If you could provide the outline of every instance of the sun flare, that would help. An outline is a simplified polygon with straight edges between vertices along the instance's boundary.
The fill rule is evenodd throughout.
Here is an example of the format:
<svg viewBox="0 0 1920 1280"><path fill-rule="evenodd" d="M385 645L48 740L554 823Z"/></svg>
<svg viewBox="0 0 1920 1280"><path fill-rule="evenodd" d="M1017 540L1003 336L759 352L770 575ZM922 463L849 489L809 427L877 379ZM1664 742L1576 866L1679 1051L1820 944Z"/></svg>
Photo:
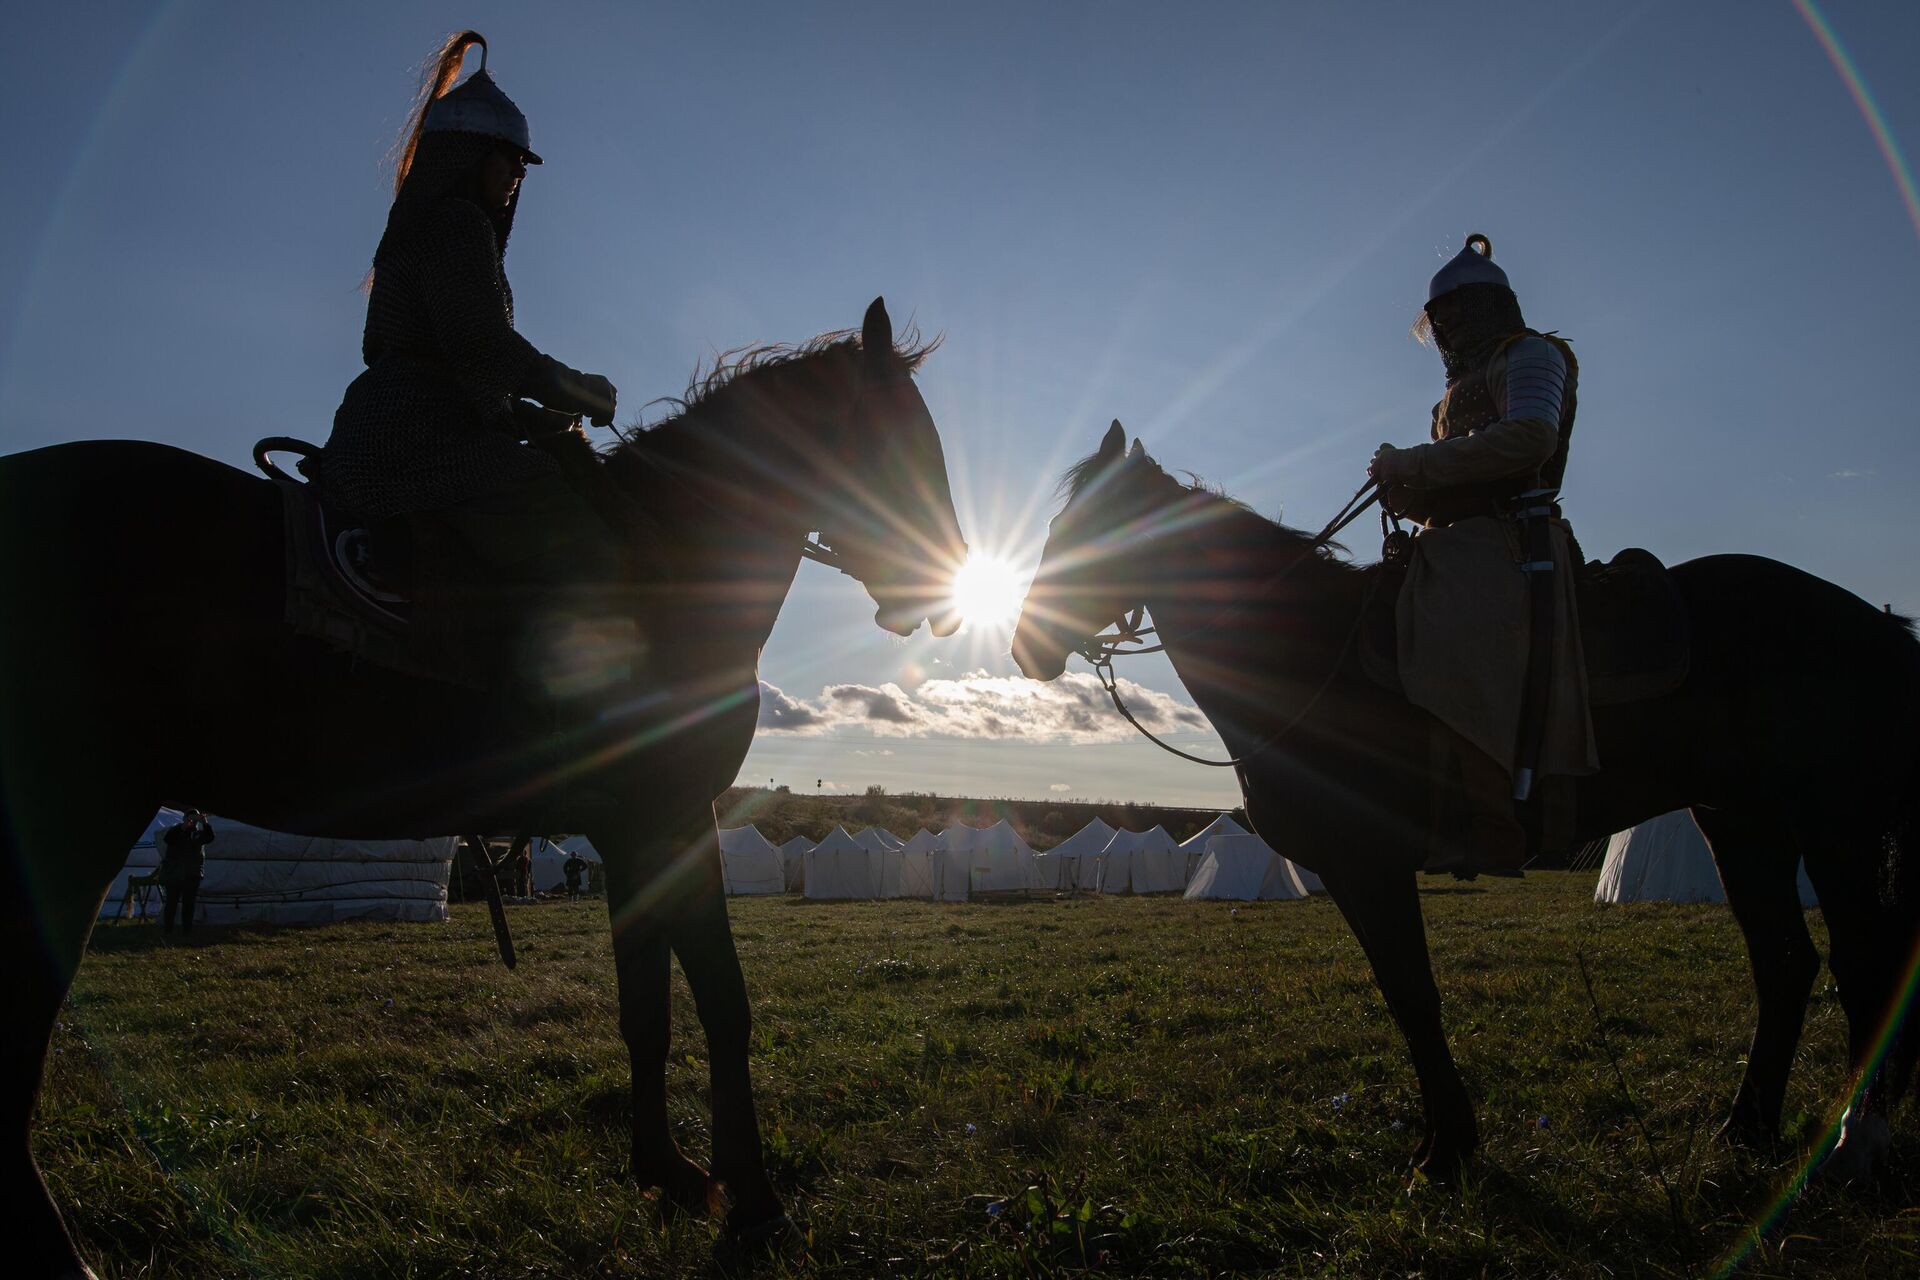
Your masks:
<svg viewBox="0 0 1920 1280"><path fill-rule="evenodd" d="M952 585L952 604L970 628L1008 628L1018 617L1023 601L1025 584L1012 564L1000 556L973 552L955 573Z"/></svg>

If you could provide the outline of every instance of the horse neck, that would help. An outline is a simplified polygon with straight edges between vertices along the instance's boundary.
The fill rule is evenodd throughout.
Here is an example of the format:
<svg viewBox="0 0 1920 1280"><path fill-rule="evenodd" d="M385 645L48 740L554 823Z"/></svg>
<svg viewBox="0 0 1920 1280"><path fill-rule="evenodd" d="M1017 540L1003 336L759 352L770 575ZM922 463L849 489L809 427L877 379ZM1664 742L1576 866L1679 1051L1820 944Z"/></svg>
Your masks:
<svg viewBox="0 0 1920 1280"><path fill-rule="evenodd" d="M1218 497L1179 486L1187 495L1170 531L1152 540L1143 550L1140 567L1146 588L1143 598L1168 657L1189 693L1230 742L1263 736L1277 716L1290 716L1328 676L1358 606L1363 576L1318 554L1309 538Z"/></svg>
<svg viewBox="0 0 1920 1280"><path fill-rule="evenodd" d="M827 433L845 412L828 380L805 377L807 360L750 372L679 417L649 431L628 465L648 471L635 497L663 528L670 563L663 581L650 587L682 616L690 638L701 644L757 653L769 636L800 565L802 542L815 521L811 506L815 460L827 446Z"/></svg>

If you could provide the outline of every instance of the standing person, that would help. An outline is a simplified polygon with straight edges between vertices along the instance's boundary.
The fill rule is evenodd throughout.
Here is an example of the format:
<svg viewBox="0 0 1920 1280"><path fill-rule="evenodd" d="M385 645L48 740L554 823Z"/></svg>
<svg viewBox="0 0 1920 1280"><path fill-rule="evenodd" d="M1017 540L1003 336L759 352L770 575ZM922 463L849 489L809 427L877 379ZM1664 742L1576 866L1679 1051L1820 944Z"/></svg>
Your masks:
<svg viewBox="0 0 1920 1280"><path fill-rule="evenodd" d="M1445 368L1446 392L1432 410L1430 442L1405 448L1382 443L1369 468L1389 510L1423 523L1396 609L1400 672L1409 700L1436 716L1432 755L1436 797L1465 795L1465 860L1447 859L1429 868L1516 873L1528 854L1516 803L1533 799L1536 778L1592 773L1598 768L1574 598L1572 540L1557 503L1576 412L1578 365L1567 340L1528 327L1505 271L1493 262L1489 239L1477 234L1430 279L1429 298L1414 332L1437 347ZM1437 813L1435 831L1462 829Z"/></svg>
<svg viewBox="0 0 1920 1280"><path fill-rule="evenodd" d="M510 892L517 897L528 898L532 897L532 867L531 836L521 835L515 838L508 856L509 874L511 882Z"/></svg>
<svg viewBox="0 0 1920 1280"><path fill-rule="evenodd" d="M190 935L195 913L198 888L204 876L205 846L214 840L216 834L205 816L196 809L189 808L182 814L182 820L165 831L162 838L163 853L159 874L163 905L163 933L171 933L178 913L182 935Z"/></svg>
<svg viewBox="0 0 1920 1280"><path fill-rule="evenodd" d="M322 478L331 500L370 525L423 517L477 562L488 589L518 594L477 602L446 626L451 637L485 632L467 619L505 614L516 639L508 653L467 655L487 668L500 665L536 700L567 698L624 677L631 648L631 621L608 619L610 588L624 575L612 532L566 483L553 456L522 441L576 428L580 415L610 426L617 394L608 378L571 369L539 351L516 331L504 257L527 167L543 163L530 147L527 119L485 70L486 41L467 30L448 39L431 62L396 173L395 196L373 262L362 351L366 368L346 390L323 455ZM482 69L453 87L471 46L481 48Z"/></svg>
<svg viewBox="0 0 1920 1280"><path fill-rule="evenodd" d="M570 901L578 899L581 893L581 882L588 866L588 862L576 852L570 851L563 864L563 872L567 894Z"/></svg>

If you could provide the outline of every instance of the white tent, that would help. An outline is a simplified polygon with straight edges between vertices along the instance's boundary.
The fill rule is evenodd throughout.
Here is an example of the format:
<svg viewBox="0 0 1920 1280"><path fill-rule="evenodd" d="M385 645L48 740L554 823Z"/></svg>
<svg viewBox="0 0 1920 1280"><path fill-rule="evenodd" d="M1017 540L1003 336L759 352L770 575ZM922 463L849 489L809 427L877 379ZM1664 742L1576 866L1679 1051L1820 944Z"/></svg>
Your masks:
<svg viewBox="0 0 1920 1280"><path fill-rule="evenodd" d="M950 827L940 838L944 846L935 859L934 896L943 901L961 901L982 893L1028 892L1032 886L1034 852L1004 819L990 828Z"/></svg>
<svg viewBox="0 0 1920 1280"><path fill-rule="evenodd" d="M737 828L720 828L718 834L725 892L730 895L774 895L785 891L784 863L780 853L753 825Z"/></svg>
<svg viewBox="0 0 1920 1280"><path fill-rule="evenodd" d="M558 842L536 837L531 845L532 860L531 881L535 892L556 892L565 890L564 865L570 854L577 852L584 860L593 863L601 863L601 857L584 835L573 835ZM584 891L590 877L589 873L582 875L581 885Z"/></svg>
<svg viewBox="0 0 1920 1280"><path fill-rule="evenodd" d="M1307 868L1288 859L1284 859L1294 876L1309 895L1325 894L1326 890L1324 884L1318 874Z"/></svg>
<svg viewBox="0 0 1920 1280"><path fill-rule="evenodd" d="M868 827L854 833L850 833L854 841L862 847L875 852L885 852L901 848L901 843L891 837L891 833L886 832L878 828Z"/></svg>
<svg viewBox="0 0 1920 1280"><path fill-rule="evenodd" d="M1185 861L1184 875L1187 882L1191 881L1208 849L1208 843L1213 837L1221 835L1244 835L1249 833L1227 813L1221 813L1196 834L1179 845Z"/></svg>
<svg viewBox="0 0 1920 1280"><path fill-rule="evenodd" d="M1114 829L1096 816L1080 830L1046 851L1034 856L1034 888L1056 892L1096 887L1099 855L1114 834Z"/></svg>
<svg viewBox="0 0 1920 1280"><path fill-rule="evenodd" d="M444 923L447 917L447 887L456 840L452 836L427 840L337 840L277 833L210 815L215 838L206 848L205 874L197 895L195 924L308 925L355 919ZM159 839L181 816L165 808L157 814L112 885L100 912L105 919L118 917L129 876L150 874L160 863ZM147 914L157 916L161 910L158 892L149 891Z"/></svg>
<svg viewBox="0 0 1920 1280"><path fill-rule="evenodd" d="M1291 865L1281 858L1258 835L1217 835L1209 840L1201 862L1184 895L1187 900L1279 900L1305 898L1308 893L1294 875Z"/></svg>
<svg viewBox="0 0 1920 1280"><path fill-rule="evenodd" d="M1100 889L1102 893L1176 893L1185 888L1184 855L1163 827L1157 825L1148 832L1117 831L1101 854Z"/></svg>
<svg viewBox="0 0 1920 1280"><path fill-rule="evenodd" d="M934 894L934 869L940 846L939 838L922 827L904 845L900 853L901 866L899 882L900 896L910 898L931 898Z"/></svg>
<svg viewBox="0 0 1920 1280"><path fill-rule="evenodd" d="M1690 813L1683 810L1657 817L1611 837L1595 892L1595 902L1663 900L1678 902L1724 902L1725 897L1712 856ZM1817 906L1815 893L1802 864L1797 874L1801 905Z"/></svg>
<svg viewBox="0 0 1920 1280"><path fill-rule="evenodd" d="M821 842L805 854L804 893L809 899L866 899L880 896L880 855L862 846L837 824Z"/></svg>
<svg viewBox="0 0 1920 1280"><path fill-rule="evenodd" d="M785 889L789 892L799 892L804 888L805 854L814 848L814 843L803 836L796 835L778 847L784 864Z"/></svg>

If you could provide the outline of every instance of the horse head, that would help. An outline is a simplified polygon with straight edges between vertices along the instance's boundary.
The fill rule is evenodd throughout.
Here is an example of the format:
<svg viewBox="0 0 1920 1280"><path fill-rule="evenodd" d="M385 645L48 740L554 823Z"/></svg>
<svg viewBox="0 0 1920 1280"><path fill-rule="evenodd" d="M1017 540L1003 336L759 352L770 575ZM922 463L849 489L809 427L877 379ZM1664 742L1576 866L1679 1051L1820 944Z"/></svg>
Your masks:
<svg viewBox="0 0 1920 1280"><path fill-rule="evenodd" d="M1050 524L1049 536L1012 640L1013 655L1022 673L1032 678L1051 681L1063 673L1067 656L1110 625L1123 624L1127 612L1139 602L1142 588L1137 554L1144 540L1157 531L1161 509L1181 488L1135 443L1129 451L1123 426L1116 419L1096 452L1070 469L1062 483L1068 499Z"/></svg>
<svg viewBox="0 0 1920 1280"><path fill-rule="evenodd" d="M896 348L884 299L875 298L863 321L851 404L815 474L819 484L816 528L840 568L863 583L876 606L875 623L903 637L928 620L935 635L951 635L962 621L950 606L951 578L968 554L954 506L939 432L911 374L923 352L905 354Z"/></svg>

